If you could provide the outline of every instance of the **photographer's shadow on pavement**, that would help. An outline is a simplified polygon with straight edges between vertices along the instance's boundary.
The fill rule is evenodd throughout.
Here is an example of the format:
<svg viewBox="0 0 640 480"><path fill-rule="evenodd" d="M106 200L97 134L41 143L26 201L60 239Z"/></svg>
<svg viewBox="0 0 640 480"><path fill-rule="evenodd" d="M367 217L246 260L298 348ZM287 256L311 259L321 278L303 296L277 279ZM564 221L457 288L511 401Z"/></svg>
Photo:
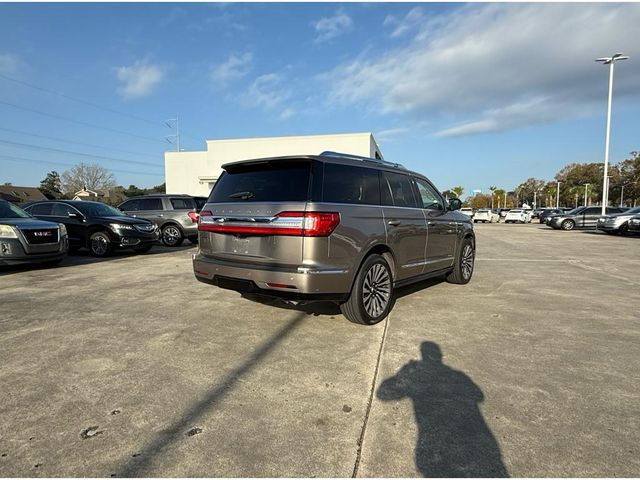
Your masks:
<svg viewBox="0 0 640 480"><path fill-rule="evenodd" d="M499 446L483 417L479 407L484 398L483 392L467 375L442 363L442 354L437 343L426 341L421 344L422 361L413 360L403 366L396 375L383 381L377 392L377 397L384 401L395 401L408 397L413 403L418 430L418 436L415 454L416 466L424 477L509 477L503 462Z"/></svg>

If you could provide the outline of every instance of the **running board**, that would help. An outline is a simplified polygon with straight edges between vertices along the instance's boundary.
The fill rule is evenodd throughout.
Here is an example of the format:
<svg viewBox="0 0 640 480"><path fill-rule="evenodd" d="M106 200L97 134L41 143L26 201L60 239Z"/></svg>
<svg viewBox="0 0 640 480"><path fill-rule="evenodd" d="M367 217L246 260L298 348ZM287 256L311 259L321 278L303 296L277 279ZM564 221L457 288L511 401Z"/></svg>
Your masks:
<svg viewBox="0 0 640 480"><path fill-rule="evenodd" d="M439 270L418 275L413 277L394 282L394 288L398 288L422 281L432 278L442 276L447 274L453 271L453 267L447 267Z"/></svg>

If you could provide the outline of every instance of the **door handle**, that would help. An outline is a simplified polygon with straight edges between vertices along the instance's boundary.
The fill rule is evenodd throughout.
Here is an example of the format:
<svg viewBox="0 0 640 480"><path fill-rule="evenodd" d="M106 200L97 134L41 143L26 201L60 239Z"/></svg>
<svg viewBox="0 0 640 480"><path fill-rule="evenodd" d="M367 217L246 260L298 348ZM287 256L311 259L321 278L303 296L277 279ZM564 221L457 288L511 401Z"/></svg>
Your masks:
<svg viewBox="0 0 640 480"><path fill-rule="evenodd" d="M158 217L164 217L164 215L163 214L159 214Z"/></svg>
<svg viewBox="0 0 640 480"><path fill-rule="evenodd" d="M392 221L388 221L388 225L393 226L397 226L401 224L401 221L399 220L390 220Z"/></svg>

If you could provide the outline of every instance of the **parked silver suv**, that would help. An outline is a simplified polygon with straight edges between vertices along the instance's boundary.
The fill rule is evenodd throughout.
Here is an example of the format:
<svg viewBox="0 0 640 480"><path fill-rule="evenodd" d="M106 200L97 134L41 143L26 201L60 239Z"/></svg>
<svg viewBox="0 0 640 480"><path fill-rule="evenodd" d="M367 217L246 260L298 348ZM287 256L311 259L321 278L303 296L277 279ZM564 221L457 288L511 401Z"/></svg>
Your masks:
<svg viewBox="0 0 640 480"><path fill-rule="evenodd" d="M202 204L198 202L197 198L186 195L156 194L131 198L119 205L118 208L131 216L146 219L156 224L161 232L160 239L166 246L175 247L180 246L185 238L195 243L198 237L197 224L197 211Z"/></svg>
<svg viewBox="0 0 640 480"><path fill-rule="evenodd" d="M224 170L199 216L199 252L193 256L194 272L197 280L244 293L255 293L299 301L330 300L339 303L343 314L351 321L363 324L375 324L387 316L394 303L394 288L426 278L443 275L452 283L465 284L472 278L475 253L475 236L470 218L456 210L462 205L457 198L447 202L428 179L399 165L368 158L325 151L318 156L281 157L245 161L223 165Z"/></svg>

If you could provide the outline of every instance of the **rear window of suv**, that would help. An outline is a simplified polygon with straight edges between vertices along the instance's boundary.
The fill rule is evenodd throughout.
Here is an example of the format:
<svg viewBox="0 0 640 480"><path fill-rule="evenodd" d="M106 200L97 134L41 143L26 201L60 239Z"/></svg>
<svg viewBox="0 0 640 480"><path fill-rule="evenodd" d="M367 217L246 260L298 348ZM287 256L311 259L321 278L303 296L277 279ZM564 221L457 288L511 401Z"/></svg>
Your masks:
<svg viewBox="0 0 640 480"><path fill-rule="evenodd" d="M170 202L174 210L188 210L195 209L196 206L193 198L185 197L181 198L170 198Z"/></svg>
<svg viewBox="0 0 640 480"><path fill-rule="evenodd" d="M376 205L380 205L380 184L378 171L370 168L358 167L326 163L324 168L323 201L331 203L363 204Z"/></svg>
<svg viewBox="0 0 640 480"><path fill-rule="evenodd" d="M209 203L250 202L303 202L308 200L311 163L303 161L295 162L278 161L266 163L244 164L229 166L216 183L209 198Z"/></svg>

